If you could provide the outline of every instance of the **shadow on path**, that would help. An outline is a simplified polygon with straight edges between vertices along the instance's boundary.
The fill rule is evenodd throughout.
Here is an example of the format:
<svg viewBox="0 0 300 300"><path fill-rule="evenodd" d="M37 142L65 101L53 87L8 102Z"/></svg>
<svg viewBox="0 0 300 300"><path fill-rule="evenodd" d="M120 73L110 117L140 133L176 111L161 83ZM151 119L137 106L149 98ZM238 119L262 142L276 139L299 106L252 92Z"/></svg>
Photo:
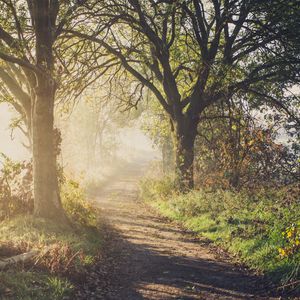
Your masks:
<svg viewBox="0 0 300 300"><path fill-rule="evenodd" d="M91 291L91 299L116 299L120 300L153 299L277 299L267 295L265 284L261 278L250 274L245 270L226 259L218 257L206 241L201 241L194 236L155 214L150 208L138 201L138 180L145 167L141 166L129 166L99 193L96 200L102 211L101 215L105 228L105 243L106 253L102 259L102 263L94 267L95 279L88 282L86 288Z"/></svg>

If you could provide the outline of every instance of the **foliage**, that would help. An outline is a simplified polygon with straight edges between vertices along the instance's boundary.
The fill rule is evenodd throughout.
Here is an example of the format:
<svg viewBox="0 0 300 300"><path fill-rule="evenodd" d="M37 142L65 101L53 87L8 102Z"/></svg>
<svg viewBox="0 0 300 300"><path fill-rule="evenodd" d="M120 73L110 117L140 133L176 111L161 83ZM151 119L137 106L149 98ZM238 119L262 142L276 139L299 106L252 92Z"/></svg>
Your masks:
<svg viewBox="0 0 300 300"><path fill-rule="evenodd" d="M160 106L156 102L152 101L148 104L147 108L143 114L142 123L142 129L145 134L152 140L154 144L160 148L162 148L165 141L167 139L170 137L170 121L168 117Z"/></svg>
<svg viewBox="0 0 300 300"><path fill-rule="evenodd" d="M157 102L152 101L147 105L147 110L143 113L142 118L141 130L150 138L152 142L157 148L161 150L162 156L162 168L165 175L170 174L174 172L174 147L173 142L172 135L170 131L170 121L168 117L161 107L159 106Z"/></svg>
<svg viewBox="0 0 300 300"><path fill-rule="evenodd" d="M10 269L5 273L0 273L1 282L0 287L1 294L14 299L62 299L72 293L73 288L71 281L83 278L87 267L94 263L101 244L101 235L98 228L97 211L93 205L86 200L85 194L76 181L66 178L61 169L60 171L61 196L63 205L71 224L58 224L47 220L34 217L29 214L33 212L31 163L21 162L14 162L6 157L1 172L1 202L3 215L0 232L0 257L19 254L34 249L41 251L39 256L30 263L30 272L26 266L13 266L14 272Z"/></svg>
<svg viewBox="0 0 300 300"><path fill-rule="evenodd" d="M2 220L5 218L13 216L18 214L31 213L33 210L32 178L32 166L30 162L15 162L10 159L6 156L2 154L3 162L2 167L0 171L0 212L1 214L0 219Z"/></svg>
<svg viewBox="0 0 300 300"><path fill-rule="evenodd" d="M79 183L71 179L67 179L61 187L61 191L62 203L67 215L71 220L73 222L81 225L88 226L97 226L97 211L94 205L85 198L85 194L84 190L80 187Z"/></svg>
<svg viewBox="0 0 300 300"><path fill-rule="evenodd" d="M299 186L295 185L288 188L295 192L290 194L288 200L287 188L262 190L256 193L249 193L245 191L238 192L234 191L217 189L206 189L194 190L187 194L182 194L175 192L166 179L166 184L162 181L145 180L141 186L143 198L160 211L165 216L183 223L186 228L194 231L226 249L252 268L269 274L274 281L289 282L296 280L300 276L299 269L300 253L298 249L298 228L290 224L298 224L300 219L299 192ZM279 249L289 251L290 255L279 255Z"/></svg>
<svg viewBox="0 0 300 300"><path fill-rule="evenodd" d="M284 236L285 240L285 245L283 248L279 248L279 253L283 258L286 257L293 256L299 252L300 250L300 225L296 224L293 224L287 228L282 234Z"/></svg>
<svg viewBox="0 0 300 300"><path fill-rule="evenodd" d="M145 179L140 182L141 187L140 191L142 196L142 198L149 199L158 197L164 199L168 197L171 193L176 193L176 186L175 186L173 178L169 177L165 177L164 180L149 180Z"/></svg>
<svg viewBox="0 0 300 300"><path fill-rule="evenodd" d="M232 101L222 109L215 108L209 113L207 118L204 117L199 128L195 147L196 157L196 175L198 178L198 183L201 187L238 188L256 188L259 186L279 186L283 184L290 184L299 180L300 176L299 151L278 138L283 137L282 125L282 116L272 111L268 114L265 113L265 118L254 117L259 111L244 108L241 102L236 103Z"/></svg>
<svg viewBox="0 0 300 300"><path fill-rule="evenodd" d="M180 159L176 159L177 174L181 174L179 184L193 186L192 169L194 143L200 121L209 111L212 106L218 106L234 97L242 99L249 107L262 104L290 116L294 121L299 119L299 98L290 91L293 85L299 83L299 63L297 49L299 27L295 21L299 4L286 5L286 1L240 1L236 2L220 1L163 1L153 2L136 0L122 3L116 0L95 1L96 13L91 10L86 12L87 17L93 15L98 22L88 24L86 34L80 27L71 32L78 38L90 40L99 46L117 64L112 64L112 72L106 72L111 89L123 83L130 86L132 92L123 97L129 107L135 106L143 98L153 100L148 96L150 91L163 112L161 125L156 126L160 116L153 120L154 130L150 133L155 141L161 143L165 121L170 121L175 142L176 154ZM107 30L99 31L98 25L102 23ZM280 13L285 8L285 14Z"/></svg>
<svg viewBox="0 0 300 300"><path fill-rule="evenodd" d="M15 162L3 155L4 160L0 176L0 194L1 216L1 220L19 215L30 214L33 212L32 176L32 164L29 162ZM94 205L86 199L86 195L84 189L80 187L79 183L66 177L62 169L60 169L61 199L62 203L67 215L74 224L86 226L97 226L97 211Z"/></svg>
<svg viewBox="0 0 300 300"><path fill-rule="evenodd" d="M95 93L94 91L90 91L84 98L85 101L80 102L73 108L72 113L69 117L67 122L62 121L63 145L64 155L67 161L71 164L74 170L77 166L79 170L89 170L100 164L105 160L109 160L113 158L115 154L117 145L116 138L118 133L113 119L116 118L117 113L113 103L103 101L101 93ZM78 146L81 150L81 154L78 158Z"/></svg>

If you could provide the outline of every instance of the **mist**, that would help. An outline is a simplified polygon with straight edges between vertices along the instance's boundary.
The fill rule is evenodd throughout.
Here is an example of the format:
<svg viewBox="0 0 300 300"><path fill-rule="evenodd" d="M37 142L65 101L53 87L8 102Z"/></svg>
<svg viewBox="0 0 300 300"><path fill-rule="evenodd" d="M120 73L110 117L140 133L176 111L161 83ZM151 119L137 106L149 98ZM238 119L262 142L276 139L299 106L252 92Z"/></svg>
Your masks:
<svg viewBox="0 0 300 300"><path fill-rule="evenodd" d="M90 129L97 136L98 133L96 128L91 128L92 123L87 126L90 116L90 110L91 106L84 98L82 102L75 105L71 112L65 114L57 113L56 118L56 126L61 133L62 140L61 147L61 152L58 158L59 162L66 172L82 176L105 176L118 167L121 163L137 162L147 162L160 159L161 154L150 139L141 129L141 121L139 117L133 119L129 122L125 122L118 124L117 120L113 120L120 112L116 110L112 113L106 121L110 125L103 129L102 144L100 146L96 136L95 153L94 162L89 161L90 149L89 138L91 134ZM31 160L31 153L25 146L27 137L17 128L12 129L11 124L18 116L16 112L5 102L0 105L0 152L15 161Z"/></svg>
<svg viewBox="0 0 300 300"><path fill-rule="evenodd" d="M12 122L17 116L13 109L6 103L1 103L0 106L0 152L14 160L27 160L30 158L30 154L28 150L24 147L23 143L26 143L26 139L22 133L18 129L12 130L10 126ZM0 161L2 160L0 156Z"/></svg>

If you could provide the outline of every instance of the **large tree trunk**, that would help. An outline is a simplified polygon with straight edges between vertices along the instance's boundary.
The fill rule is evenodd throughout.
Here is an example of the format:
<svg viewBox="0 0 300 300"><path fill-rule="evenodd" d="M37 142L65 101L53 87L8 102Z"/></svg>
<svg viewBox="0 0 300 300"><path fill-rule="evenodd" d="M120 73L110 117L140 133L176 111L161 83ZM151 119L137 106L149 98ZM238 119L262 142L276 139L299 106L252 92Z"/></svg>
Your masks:
<svg viewBox="0 0 300 300"><path fill-rule="evenodd" d="M58 1L40 0L33 0L31 9L36 38L36 65L39 70L36 74L36 85L31 87L34 91L34 101L32 115L33 164L34 188L34 211L36 216L65 221L66 219L61 203L58 182L54 133L54 104L56 88L56 84L53 77L54 69L53 44L53 37L55 26L55 21L58 10Z"/></svg>
<svg viewBox="0 0 300 300"><path fill-rule="evenodd" d="M54 99L55 89L48 84L45 79L45 84L41 85L36 91L36 96L32 116L32 128L33 150L33 164L34 186L34 212L36 216L65 221L65 215L61 203L58 183L57 172L56 158L54 140Z"/></svg>
<svg viewBox="0 0 300 300"><path fill-rule="evenodd" d="M182 121L175 127L174 135L175 155L175 172L176 180L180 190L183 192L186 192L194 188L194 148L195 140L197 133L197 126L198 122L195 120L190 122L187 118Z"/></svg>

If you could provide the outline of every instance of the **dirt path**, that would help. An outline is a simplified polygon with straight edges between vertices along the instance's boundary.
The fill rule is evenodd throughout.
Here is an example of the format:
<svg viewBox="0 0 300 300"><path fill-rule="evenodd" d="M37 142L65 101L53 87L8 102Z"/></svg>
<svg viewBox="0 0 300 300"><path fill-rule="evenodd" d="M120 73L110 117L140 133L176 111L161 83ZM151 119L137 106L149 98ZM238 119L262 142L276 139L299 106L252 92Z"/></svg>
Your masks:
<svg viewBox="0 0 300 300"><path fill-rule="evenodd" d="M131 166L123 172L97 196L97 201L102 210L102 217L105 221L106 231L106 255L103 256L101 264L95 267L86 286L86 290L90 290L89 299L116 299L120 300L153 299L260 299L277 299L266 296L260 278L250 275L244 270L231 263L228 259L222 258L212 252L212 248L204 242L200 241L156 214L138 200L138 180L145 167L135 167Z"/></svg>

